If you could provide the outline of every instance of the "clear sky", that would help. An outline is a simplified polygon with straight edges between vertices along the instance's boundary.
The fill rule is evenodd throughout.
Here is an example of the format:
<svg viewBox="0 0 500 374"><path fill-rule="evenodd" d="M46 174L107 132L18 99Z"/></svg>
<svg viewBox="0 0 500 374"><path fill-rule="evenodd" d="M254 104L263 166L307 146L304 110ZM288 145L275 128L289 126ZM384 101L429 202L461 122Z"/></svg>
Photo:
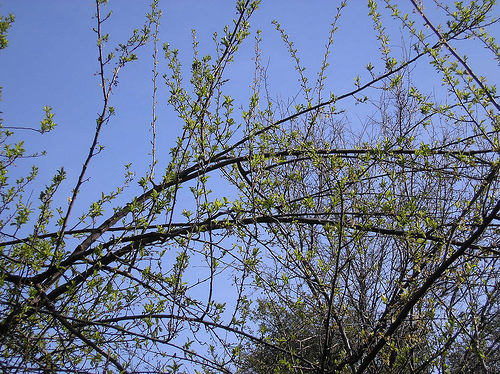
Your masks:
<svg viewBox="0 0 500 374"><path fill-rule="evenodd" d="M69 181L62 186L68 197L89 147L102 101L98 78L95 74L98 68L94 13L94 1L30 0L2 0L0 14L14 13L16 20L9 32L10 47L0 53L0 84L4 87L0 106L5 126L38 127L45 104L53 107L58 128L50 134L41 135L24 130L21 135L26 141L26 148L32 152L46 150L49 154L42 160L28 160L18 165L21 170L34 162L40 165L39 182L42 186L48 182L58 167L66 167ZM315 81L339 1L264 0L259 11L250 19L253 33L235 57L235 62L227 70L227 92L236 99L236 107L247 106L253 74L253 39L257 29L262 30L262 60L268 67L269 87L272 97L279 97L286 101L300 93L299 75L294 71L294 64L271 21L277 19L294 42L311 83ZM123 180L123 165L132 161L132 168L140 177L147 171L149 161L152 81L152 44L139 51L139 60L125 67L121 74L111 102L118 113L103 131L101 142L106 148L91 164L90 180L85 183L81 209L99 197L101 191L110 191ZM364 67L370 62L376 66L375 72L383 71L379 50L365 1L350 1L338 23L327 73L326 90L339 95L354 88L354 79L358 74L365 83L369 76ZM192 56L191 29L196 29L201 54L214 53L213 32L219 32L236 17L235 2L228 0L202 0L162 1L161 43L167 42L179 49L184 68L184 80L188 82ZM113 10L113 15L104 25L104 33L110 33L109 50L119 43L126 41L133 29L142 27L145 13L149 10L149 0L111 0L106 9ZM158 153L161 167L168 161L168 151L182 124L166 106L167 92L161 76L167 71L160 47L158 106ZM481 61L481 50L470 50L472 63L483 76L496 77L497 65ZM418 75L421 84L427 82L427 91L440 90L440 80L424 62L418 66L428 72ZM393 29L388 29L393 37L391 44L394 56L399 59L409 51L400 49L402 35L398 29L399 23L393 22ZM366 122L365 114L372 109L351 107L351 121ZM387 20L391 15L379 5ZM137 188L129 192L131 197L138 192ZM304 102L300 94L295 102Z"/></svg>
<svg viewBox="0 0 500 374"><path fill-rule="evenodd" d="M27 131L21 132L29 151L47 150L48 156L35 162L40 164L40 182L45 185L58 167L65 166L69 179L76 178L88 150L102 100L100 95L99 80L95 74L98 69L94 15L95 6L93 1L29 0L3 0L0 9L1 14L14 13L16 20L9 32L10 46L0 54L0 81L3 88L1 107L5 126L37 127L43 116L42 106L48 105L54 108L55 122L59 125L53 133L42 135ZM101 144L105 145L105 151L93 160L91 179L84 187L90 191L116 186L122 179L124 163L132 162L134 170L141 176L147 168L150 134L148 130L151 121L152 67L150 44L139 53L140 60L126 67L122 72L111 103L118 113L102 134ZM335 1L272 0L263 2L261 8L251 19L253 31L262 30L263 63L269 63L268 73L271 92L285 99L296 96L300 89L297 75L293 69L293 63L271 21L277 19L293 40L309 76L313 81L320 65L330 26L339 3ZM189 69L192 56L191 29L196 29L201 54L214 53L213 32L222 32L224 25L231 24L236 15L234 1L193 1L159 1L163 11L161 30L161 43L167 42L179 49L185 68L185 80L189 80ZM327 90L353 89L353 79L370 60L370 51L377 52L377 44L373 42L371 48L363 40L370 31L370 19L366 15L366 3L359 1L348 6L344 18L339 23L340 30L335 42L343 52L332 54ZM104 26L104 32L110 34L109 49L127 39L134 28L140 28L149 7L149 1L111 0L106 8L113 11L113 15ZM247 106L253 74L253 33L236 56L236 60L229 70L228 92L242 105ZM159 84L159 154L167 155L173 132L178 131L180 123L166 108L166 91L161 78ZM160 51L160 76L167 70ZM69 192L73 183L64 183Z"/></svg>

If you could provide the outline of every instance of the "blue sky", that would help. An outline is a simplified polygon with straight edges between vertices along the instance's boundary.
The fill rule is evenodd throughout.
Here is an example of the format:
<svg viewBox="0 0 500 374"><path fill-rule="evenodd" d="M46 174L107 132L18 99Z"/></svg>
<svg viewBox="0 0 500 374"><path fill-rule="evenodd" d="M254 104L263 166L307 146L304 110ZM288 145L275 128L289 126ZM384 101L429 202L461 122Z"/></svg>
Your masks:
<svg viewBox="0 0 500 374"><path fill-rule="evenodd" d="M46 104L55 112L56 131L43 135L24 130L18 133L25 141L26 149L31 152L47 150L47 157L37 160L29 159L17 164L19 171L26 170L34 162L40 166L40 175L34 190L48 183L58 167L65 166L69 179L63 184L60 198L63 203L69 195L88 150L102 102L98 78L95 74L98 68L94 18L95 6L93 1L31 0L2 0L0 14L14 13L16 20L9 32L10 47L0 53L0 84L4 87L0 106L5 126L38 127ZM278 32L270 22L277 19L294 43L311 84L317 78L329 32L339 1L267 0L262 3L260 9L251 19L252 33L235 57L235 62L227 70L227 92L234 98L236 108L248 106L253 75L253 39L257 29L262 30L262 61L267 66L271 96L286 101L300 93L299 77ZM152 44L139 51L139 60L125 67L121 74L111 102L118 112L102 132L101 143L106 149L92 161L89 181L83 186L80 212L99 197L101 192L109 192L123 181L123 166L130 161L139 177L148 171L152 92ZM384 71L379 55L379 45L372 30L372 21L367 14L368 9L365 1L350 1L338 23L327 73L326 90L338 95L354 89L354 79L358 74L365 83L369 76L364 67L370 62L376 66L375 72ZM179 49L184 68L184 80L188 82L192 56L191 29L196 29L201 55L214 53L213 32L222 32L224 25L231 24L236 14L234 1L159 1L163 10L160 41ZM104 32L110 34L109 51L116 45L127 40L134 28L140 28L149 9L149 1L111 0L106 8L115 12L104 25ZM166 105L167 91L161 76L167 71L160 47L158 91L158 157L162 166L168 161L168 152L182 124ZM482 49L468 47L461 53L470 52L470 63L483 75L496 79L498 66L482 59ZM418 83L430 92L442 90L440 79L424 61L417 64ZM398 60L407 52L401 49L402 36L398 22L387 23L394 55ZM344 107L350 109L350 120L354 128L364 125L373 107L357 107L345 102ZM135 184L127 193L127 199L140 192ZM391 17L380 5L386 21ZM300 94L295 101L305 103ZM429 14L434 16L434 8L428 8Z"/></svg>
<svg viewBox="0 0 500 374"><path fill-rule="evenodd" d="M53 108L58 126L53 133L42 135L27 131L21 133L30 152L47 150L47 157L35 161L40 167L40 184L47 184L57 167L65 166L70 180L78 175L92 138L96 118L101 106L99 79L94 75L98 68L93 16L95 10L94 1L23 1L3 0L0 9L1 14L13 13L17 19L9 32L10 45L0 55L0 80L3 90L1 106L5 126L37 127L43 115L42 107L48 105ZM101 143L106 147L104 152L93 160L91 178L84 188L91 191L111 189L122 180L124 163L132 162L134 170L140 175L147 170L150 135L148 130L151 119L151 92L152 44L139 52L139 61L125 67L122 72L111 103L117 110L117 114L103 132ZM312 81L320 65L330 26L338 4L333 1L317 1L311 2L274 0L265 2L251 20L253 32L260 28L263 32L262 53L264 64L270 63L268 73L271 92L285 99L296 96L301 88L291 60L279 35L271 23L274 19L278 20L294 42ZM161 43L166 42L179 49L185 68L185 81L189 80L189 69L192 56L191 29L196 29L201 55L214 52L212 36L215 31L221 33L224 24L231 24L236 14L233 1L162 1ZM327 90L353 89L353 79L371 59L369 52L376 53L377 43L366 43L365 36L370 32L370 19L366 15L366 4L355 2L346 8L346 14L339 24L340 30L335 42L341 52L332 54ZM140 28L149 7L148 1L111 0L106 8L113 11L113 16L104 25L104 31L110 34L109 49L127 39L134 28ZM228 70L230 81L226 87L239 105L247 105L253 74L253 34L236 55L236 61ZM159 155L167 155L172 139L171 135L180 128L180 122L166 108L166 91L161 78L159 84ZM160 76L166 71L160 48ZM62 186L69 191L73 182L67 182ZM30 166L33 160L28 160L18 167Z"/></svg>

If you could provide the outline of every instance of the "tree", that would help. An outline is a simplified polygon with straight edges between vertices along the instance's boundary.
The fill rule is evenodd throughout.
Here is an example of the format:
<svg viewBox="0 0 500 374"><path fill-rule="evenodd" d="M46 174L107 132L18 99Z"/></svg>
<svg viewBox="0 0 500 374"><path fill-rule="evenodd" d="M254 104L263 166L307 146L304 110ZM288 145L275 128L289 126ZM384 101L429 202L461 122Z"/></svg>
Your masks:
<svg viewBox="0 0 500 374"><path fill-rule="evenodd" d="M292 42L279 22L274 23L296 67L303 97L287 103L269 95L266 67L261 64L261 32L255 32L253 93L247 106L240 105L225 91L226 69L251 34L250 20L260 1L237 1L234 24L215 37L215 56L200 56L194 34L189 86L183 83L179 51L164 43L163 50L169 72L163 77L169 90L168 106L177 114L181 131L163 171L159 169L156 134L160 9L155 0L142 28L113 50L107 48L105 1L97 0L95 19L102 103L91 145L66 207L57 207L57 194L67 175L62 168L39 194L37 203L25 192L36 177L36 168L12 183L15 165L26 155L22 142L10 144L11 128L2 127L1 180L0 337L3 371L62 372L262 372L270 367L277 373L368 373L494 372L499 369L498 297L499 293L499 133L500 109L495 86L477 73L460 49L476 43L484 47L484 60L499 61L500 49L489 32L498 24L494 1L443 3L436 1L437 11L427 11L416 0L402 6L388 0L366 2L380 52L355 79L355 87L345 92L326 92L326 71L338 25L350 2L339 2L316 81L311 85ZM88 211L77 217L74 209L101 150L100 135L115 113L111 95L117 89L119 72L134 61L147 43L153 46L153 96L149 171L137 181L142 191L130 197L127 191L135 179L130 164L125 170L125 181L110 193L100 193ZM421 75L430 72L419 66L429 63L441 88L431 89ZM52 108L46 107L40 133L54 129ZM401 58L391 48L394 33L402 35ZM2 48L9 25L13 17L2 20ZM364 129L354 125L352 112L363 118Z"/></svg>

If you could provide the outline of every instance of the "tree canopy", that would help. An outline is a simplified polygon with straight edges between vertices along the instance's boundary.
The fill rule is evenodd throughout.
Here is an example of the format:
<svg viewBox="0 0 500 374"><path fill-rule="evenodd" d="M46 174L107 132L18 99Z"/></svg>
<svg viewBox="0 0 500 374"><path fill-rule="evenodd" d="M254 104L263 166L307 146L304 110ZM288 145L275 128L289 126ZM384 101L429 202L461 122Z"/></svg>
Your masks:
<svg viewBox="0 0 500 374"><path fill-rule="evenodd" d="M500 64L500 48L496 41L499 9L492 0L428 3L385 0L339 1L327 35L322 58L312 80L287 29L276 20L273 24L283 43L272 47L286 51L297 73L299 92L281 92L275 97L263 46L266 36L250 27L262 4L256 0L236 0L236 17L213 36L213 52L202 56L195 31L191 46L171 46L159 26L175 15L162 16L159 1L154 0L141 28L131 31L129 38L113 46L106 26L120 3L95 0L96 67L100 102L88 151L73 181L64 168L55 171L52 180L35 183L43 156L24 150L24 130L0 121L0 290L0 366L4 372L239 373L500 373L500 213L500 106L494 76L483 76L484 63ZM120 127L112 127L116 112L112 94L120 90L119 75L143 57L143 49L151 59L152 79L150 115L136 129L150 135L150 148L139 150L149 157L146 172L137 176L131 163L125 166L123 182L105 191L92 191L85 186L105 150L102 141L104 131L120 138ZM366 56L366 69L347 79L352 88L338 89L326 79L344 15L351 8L370 21L378 54ZM228 85L237 78L227 70L238 65L239 51L249 44L253 50L253 79L235 84L250 86L251 97L232 97ZM177 118L168 140L158 137L163 103ZM46 105L38 133L56 132L57 109ZM7 33L16 15L0 17L0 49L7 47ZM194 53L187 66L180 56L183 48ZM88 210L77 211L81 199L92 199ZM159 100L158 87L167 87L167 100ZM157 151L172 143L168 156ZM71 194L66 200L63 187L70 186Z"/></svg>

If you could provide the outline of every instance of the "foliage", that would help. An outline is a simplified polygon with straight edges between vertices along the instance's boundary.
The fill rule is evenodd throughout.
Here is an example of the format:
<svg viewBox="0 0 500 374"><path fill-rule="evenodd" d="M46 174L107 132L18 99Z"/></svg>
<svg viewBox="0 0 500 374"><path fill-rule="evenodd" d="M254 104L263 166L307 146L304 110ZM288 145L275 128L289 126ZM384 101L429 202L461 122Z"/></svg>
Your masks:
<svg viewBox="0 0 500 374"><path fill-rule="evenodd" d="M158 167L156 128L160 9L155 0L142 29L133 31L131 37L111 51L104 28L112 13L102 14L106 1L96 0L95 28L102 100L92 142L65 209L55 206L55 197L67 174L59 169L34 203L24 192L37 175L36 166L24 177L12 181L11 174L19 159L26 156L22 141L10 145L8 127L1 134L0 194L1 233L0 274L0 365L5 372L191 372L360 373L406 373L499 372L499 230L500 108L495 87L475 71L460 49L465 41L485 46L485 59L500 61L500 49L488 31L498 24L493 1L438 3L435 15L413 0L408 10L393 1L366 1L380 53L380 61L374 55L349 92L326 92L326 75L338 25L351 1L339 2L316 81L311 85L292 40L278 21L274 24L296 68L303 97L288 103L268 96L266 67L261 64L261 32L255 32L255 76L249 101L244 107L225 91L227 65L234 62L236 53L251 35L250 20L260 1L237 0L235 22L214 36L215 54L200 56L195 32L189 83L185 84L178 50L164 43L163 52L168 71L162 76L169 91L168 105L178 115L180 132L163 172ZM138 57L138 51L149 43L154 45L151 160L148 172L138 180L143 193L128 197L126 188L135 178L128 164L124 182L110 193L100 193L87 211L76 217L74 208L93 162L104 149L99 142L102 130L115 114L111 95L118 87L118 74ZM427 62L441 79L442 90L429 91L415 67ZM404 34L401 58L393 50L390 30L397 28ZM46 106L40 133L54 129L52 108ZM4 36L13 16L1 22L2 48L6 45ZM353 125L352 112L365 118L364 129ZM129 202L122 206L114 203L119 195ZM431 21L431 14L443 21L437 26Z"/></svg>

